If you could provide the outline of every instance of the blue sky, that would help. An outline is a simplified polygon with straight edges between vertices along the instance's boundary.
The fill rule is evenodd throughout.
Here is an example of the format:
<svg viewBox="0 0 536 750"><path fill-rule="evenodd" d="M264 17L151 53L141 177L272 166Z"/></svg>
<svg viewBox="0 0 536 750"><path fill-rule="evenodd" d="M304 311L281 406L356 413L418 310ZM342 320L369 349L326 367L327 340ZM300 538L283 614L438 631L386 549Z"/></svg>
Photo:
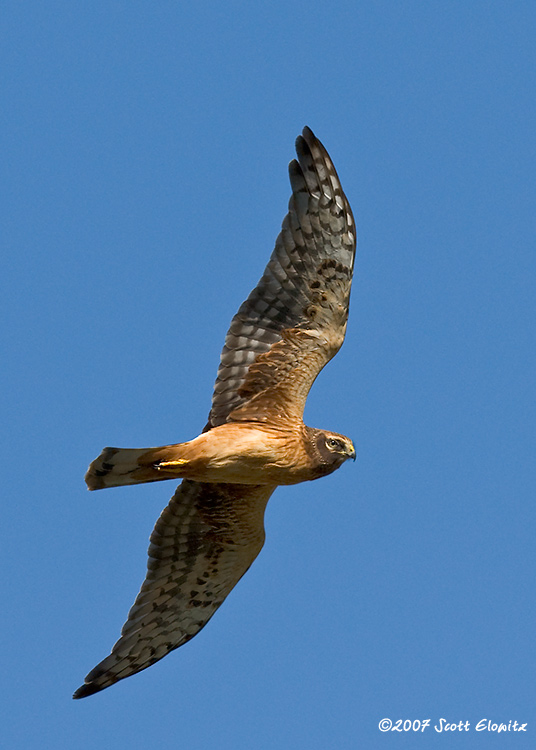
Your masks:
<svg viewBox="0 0 536 750"><path fill-rule="evenodd" d="M4 366L0 373L4 501L2 735L7 748L250 748L533 747L536 728L535 695L534 323L535 9L529 2L225 3L5 2L1 10L2 288ZM104 445L145 446L193 438L205 424L220 351L229 320L262 273L286 210L294 139L306 123L323 140L334 161L358 222L359 244L347 340L310 392L306 422L345 433L355 440L359 459L325 480L277 491L266 510L267 544L256 562L201 635L150 669L82 702L69 697L88 671L110 651L144 576L149 532L174 488L167 483L88 494L82 479L87 466ZM432 720L425 737L378 730L382 718ZM481 720L529 722L524 734L476 733L473 725ZM470 732L436 733L440 718L471 722Z"/></svg>

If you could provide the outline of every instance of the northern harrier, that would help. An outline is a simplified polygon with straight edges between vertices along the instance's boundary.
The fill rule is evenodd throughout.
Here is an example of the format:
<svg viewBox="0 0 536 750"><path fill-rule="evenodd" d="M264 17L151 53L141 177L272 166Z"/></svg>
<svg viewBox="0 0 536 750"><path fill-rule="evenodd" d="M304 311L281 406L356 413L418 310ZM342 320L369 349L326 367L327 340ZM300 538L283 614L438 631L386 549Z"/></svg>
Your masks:
<svg viewBox="0 0 536 750"><path fill-rule="evenodd" d="M289 485L329 475L356 454L351 440L342 435L305 426L302 419L307 394L320 371L341 347L345 334L356 242L356 233L352 213L328 153L308 127L296 141L297 158L289 166L292 194L275 249L259 283L232 320L222 352L208 422L200 436L188 442L148 449L106 448L90 466L85 479L90 490L170 479L183 479L151 534L147 575L112 653L89 673L73 698L86 697L146 668L192 638L205 625L258 555L264 542L263 516L267 502L277 485Z"/></svg>

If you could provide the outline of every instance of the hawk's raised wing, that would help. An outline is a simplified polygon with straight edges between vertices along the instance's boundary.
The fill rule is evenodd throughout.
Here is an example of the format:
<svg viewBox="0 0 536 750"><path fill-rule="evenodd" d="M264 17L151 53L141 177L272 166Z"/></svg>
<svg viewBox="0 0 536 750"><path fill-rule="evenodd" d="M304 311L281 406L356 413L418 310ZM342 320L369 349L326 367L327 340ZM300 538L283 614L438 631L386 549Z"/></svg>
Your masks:
<svg viewBox="0 0 536 750"><path fill-rule="evenodd" d="M75 692L74 699L90 695L150 666L174 649L191 639L208 621L255 559L264 544L264 513L267 502L275 487L263 486L200 483L184 480L157 522L150 540L147 576L126 621L120 638L109 655L86 676L84 685Z"/></svg>
<svg viewBox="0 0 536 750"><path fill-rule="evenodd" d="M234 420L271 422L274 418L294 421L302 418L306 397L314 380L322 368L336 353L342 344L345 334L356 242L356 232L352 213L328 153L307 126L296 142L298 161L292 161L289 166L292 195L275 249L260 281L233 319L222 352L207 429Z"/></svg>

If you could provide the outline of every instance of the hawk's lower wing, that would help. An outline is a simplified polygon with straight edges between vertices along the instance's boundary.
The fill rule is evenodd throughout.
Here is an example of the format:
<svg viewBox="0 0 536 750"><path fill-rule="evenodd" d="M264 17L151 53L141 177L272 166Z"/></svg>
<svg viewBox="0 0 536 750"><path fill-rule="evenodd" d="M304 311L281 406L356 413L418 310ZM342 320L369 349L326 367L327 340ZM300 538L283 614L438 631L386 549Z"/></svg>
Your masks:
<svg viewBox="0 0 536 750"><path fill-rule="evenodd" d="M99 691L126 677L145 669L193 637L205 625L258 555L264 542L264 511L274 486L262 486L200 483L184 480L157 522L150 539L147 575L117 642L111 653L86 676L84 685L77 690L73 697L81 698Z"/></svg>

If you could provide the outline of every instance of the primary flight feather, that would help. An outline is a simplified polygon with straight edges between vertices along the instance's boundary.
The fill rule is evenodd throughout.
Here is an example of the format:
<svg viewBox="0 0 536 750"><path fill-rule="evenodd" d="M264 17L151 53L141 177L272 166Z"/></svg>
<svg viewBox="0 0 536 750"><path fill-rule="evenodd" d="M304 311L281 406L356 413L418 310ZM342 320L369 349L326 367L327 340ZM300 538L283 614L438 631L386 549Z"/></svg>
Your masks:
<svg viewBox="0 0 536 750"><path fill-rule="evenodd" d="M232 320L222 352L208 422L200 436L191 441L156 448L134 449L106 448L90 466L85 479L90 490L178 478L183 480L158 520L150 538L147 575L113 651L89 673L73 697L82 699L146 668L196 635L205 625L260 552L264 541L264 509L275 487L315 479L333 472L348 458L356 458L352 441L343 435L304 426L303 413L306 397L318 373L341 347L345 334L357 235L352 214L329 154L307 126L296 142L297 159L288 165L292 190L288 212L262 278Z"/></svg>

